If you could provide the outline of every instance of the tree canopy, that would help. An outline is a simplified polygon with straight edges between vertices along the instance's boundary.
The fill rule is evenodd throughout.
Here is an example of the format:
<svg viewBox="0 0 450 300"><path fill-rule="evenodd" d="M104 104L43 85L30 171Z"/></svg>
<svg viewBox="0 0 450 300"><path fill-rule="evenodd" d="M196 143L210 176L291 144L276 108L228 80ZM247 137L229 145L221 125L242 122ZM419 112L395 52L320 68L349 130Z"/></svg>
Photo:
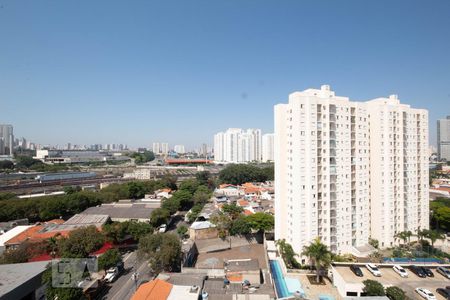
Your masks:
<svg viewBox="0 0 450 300"><path fill-rule="evenodd" d="M366 295L367 296L385 296L386 294L383 285L377 281L368 279L363 281L364 286L363 291Z"/></svg>
<svg viewBox="0 0 450 300"><path fill-rule="evenodd" d="M387 297L392 300L405 300L407 299L406 294L402 289L396 286L389 286L391 287L387 287L385 291Z"/></svg>
<svg viewBox="0 0 450 300"><path fill-rule="evenodd" d="M309 257L313 261L316 268L316 281L319 282L320 276L320 270L324 267L328 266L331 261L331 253L328 249L326 245L322 243L318 236L310 245L304 247L302 254Z"/></svg>
<svg viewBox="0 0 450 300"><path fill-rule="evenodd" d="M135 152L131 154L130 153L130 157L135 159L135 163L138 164L142 164L147 162L152 161L155 159L155 156L153 152L151 151L146 151L148 150L141 152Z"/></svg>
<svg viewBox="0 0 450 300"><path fill-rule="evenodd" d="M115 266L122 261L122 258L119 251L116 249L108 249L106 252L99 256L98 261L98 269L101 270L106 270L110 268Z"/></svg>
<svg viewBox="0 0 450 300"><path fill-rule="evenodd" d="M158 234L147 235L140 240L138 248L139 256L147 259L151 268L154 273L158 273L162 271L177 271L180 269L181 257L181 243L177 235L170 233L156 233Z"/></svg>
<svg viewBox="0 0 450 300"><path fill-rule="evenodd" d="M95 226L89 226L87 227L79 228L74 230L70 232L68 238L61 238L58 242L59 253L61 257L72 258L82 258L87 257L90 253L99 249L103 244L105 240L103 234L99 232Z"/></svg>
<svg viewBox="0 0 450 300"><path fill-rule="evenodd" d="M274 179L274 172L273 165L269 167L265 167L261 168L254 165L244 164L232 164L221 170L219 174L219 178L220 182L238 185L248 182L261 182Z"/></svg>

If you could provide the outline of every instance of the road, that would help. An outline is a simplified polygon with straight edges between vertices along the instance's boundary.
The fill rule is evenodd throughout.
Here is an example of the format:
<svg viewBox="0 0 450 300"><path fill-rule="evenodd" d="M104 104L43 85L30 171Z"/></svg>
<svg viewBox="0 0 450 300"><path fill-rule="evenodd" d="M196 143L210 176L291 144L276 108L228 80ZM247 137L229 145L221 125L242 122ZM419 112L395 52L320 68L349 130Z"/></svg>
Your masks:
<svg viewBox="0 0 450 300"><path fill-rule="evenodd" d="M127 254L124 258L124 264L125 270L119 278L110 284L110 288L107 293L101 298L107 300L129 300L134 293L136 289L136 284L132 277L134 271L134 267L136 267L138 274L138 284L144 280L150 280L151 278L150 269L145 261L138 261L136 265L136 251Z"/></svg>

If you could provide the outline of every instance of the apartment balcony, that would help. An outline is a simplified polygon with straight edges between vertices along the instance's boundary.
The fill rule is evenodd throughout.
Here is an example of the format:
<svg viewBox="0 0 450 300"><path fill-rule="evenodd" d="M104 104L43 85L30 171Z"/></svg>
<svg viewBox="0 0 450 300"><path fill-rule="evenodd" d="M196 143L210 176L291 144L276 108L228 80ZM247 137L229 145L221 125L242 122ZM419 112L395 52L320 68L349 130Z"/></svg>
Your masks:
<svg viewBox="0 0 450 300"><path fill-rule="evenodd" d="M332 122L332 124L331 122L329 128L330 132L337 130L336 129L336 127L335 123Z"/></svg>
<svg viewBox="0 0 450 300"><path fill-rule="evenodd" d="M336 106L332 104L331 106L330 104L329 110L330 114L335 114L336 112Z"/></svg>
<svg viewBox="0 0 450 300"><path fill-rule="evenodd" d="M334 184L330 184L330 192L335 192L336 190L336 185Z"/></svg>
<svg viewBox="0 0 450 300"><path fill-rule="evenodd" d="M332 131L331 133L330 131L329 139L332 140L336 140L336 135L334 131Z"/></svg>
<svg viewBox="0 0 450 300"><path fill-rule="evenodd" d="M351 124L355 124L355 116L351 116Z"/></svg>
<svg viewBox="0 0 450 300"><path fill-rule="evenodd" d="M336 116L334 114L330 114L329 118L329 122L331 123L335 123L336 121Z"/></svg>
<svg viewBox="0 0 450 300"><path fill-rule="evenodd" d="M336 150L334 149L330 149L329 157L330 156L331 157L335 157L336 155Z"/></svg>
<svg viewBox="0 0 450 300"><path fill-rule="evenodd" d="M335 219L337 214L335 210L331 210L333 211L330 211L330 217L331 219Z"/></svg>

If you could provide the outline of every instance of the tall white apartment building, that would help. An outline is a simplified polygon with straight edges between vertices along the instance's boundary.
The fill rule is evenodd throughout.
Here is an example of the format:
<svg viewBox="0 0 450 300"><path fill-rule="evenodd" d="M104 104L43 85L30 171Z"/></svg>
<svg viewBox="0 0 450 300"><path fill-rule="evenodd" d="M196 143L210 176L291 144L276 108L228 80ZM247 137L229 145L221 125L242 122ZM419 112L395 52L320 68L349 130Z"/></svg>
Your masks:
<svg viewBox="0 0 450 300"><path fill-rule="evenodd" d="M263 162L272 161L274 160L274 134L272 133L267 133L269 134L264 134L262 137L262 160Z"/></svg>
<svg viewBox="0 0 450 300"><path fill-rule="evenodd" d="M220 132L214 135L214 160L220 162L228 162L235 163L255 161L261 161L262 156L261 151L261 129L251 129L243 130L239 128L230 128L224 132Z"/></svg>
<svg viewBox="0 0 450 300"><path fill-rule="evenodd" d="M380 130L403 130L395 133L401 136L406 129L411 136L413 131L417 131L417 124L407 123L394 129L376 124L376 110L402 110L407 114L417 115L419 111L426 116L426 111L410 109L396 100L386 101L352 102L346 97L337 96L326 84L320 90L312 89L290 94L288 103L275 105L275 123L274 153L275 159L275 216L276 220L275 239L286 239L298 253L315 238L319 237L335 253L358 253L368 242L369 237L377 238L384 247L389 246L395 232L417 229L418 223L407 224L413 215L418 220L418 201L420 201L421 228L428 227L422 210L427 208L428 200L407 197L397 189L395 198L381 198L384 194L380 191L394 190L394 180L374 174L370 169L383 157L373 145L388 147L372 133L378 125ZM403 165L413 165L420 147L411 141L401 145L411 147L411 153L415 151L416 156L396 156L400 153L391 153L398 164L401 159ZM386 203L404 203L405 213L401 216L395 213ZM415 178L428 178L428 169L423 167L427 161L419 169L416 165ZM411 183L408 191L419 193L427 192L428 188L426 184L419 187ZM402 177L400 181L413 179L414 170L410 175L395 174ZM403 224L398 226L380 222L381 218ZM427 133L424 121L419 128ZM427 150L427 141L421 138L421 142ZM372 194L376 191L380 192L377 197ZM383 136L390 136L386 131Z"/></svg>
<svg viewBox="0 0 450 300"><path fill-rule="evenodd" d="M185 146L183 145L175 145L174 147L174 151L179 154L183 154L186 153L185 148Z"/></svg>
<svg viewBox="0 0 450 300"><path fill-rule="evenodd" d="M12 125L0 124L0 138L2 141L0 145L0 155L11 155L13 154L14 144L14 140L13 127Z"/></svg>
<svg viewBox="0 0 450 300"><path fill-rule="evenodd" d="M450 116L447 116L446 119L441 119L437 120L437 142L438 158L441 159L445 159L450 162Z"/></svg>
<svg viewBox="0 0 450 300"><path fill-rule="evenodd" d="M409 231L416 233L418 228L425 229L429 227L429 169L428 164L429 160L428 151L428 110L411 108L409 105L401 104L396 95L392 95L388 98L379 98L367 102L367 108L370 118L370 162L371 178L370 182L371 198L371 236L379 241L381 247L388 247L394 245L395 241L394 235L398 232Z"/></svg>
<svg viewBox="0 0 450 300"><path fill-rule="evenodd" d="M169 145L168 143L154 142L153 142L152 146L152 150L154 154L165 155L167 155L169 151Z"/></svg>

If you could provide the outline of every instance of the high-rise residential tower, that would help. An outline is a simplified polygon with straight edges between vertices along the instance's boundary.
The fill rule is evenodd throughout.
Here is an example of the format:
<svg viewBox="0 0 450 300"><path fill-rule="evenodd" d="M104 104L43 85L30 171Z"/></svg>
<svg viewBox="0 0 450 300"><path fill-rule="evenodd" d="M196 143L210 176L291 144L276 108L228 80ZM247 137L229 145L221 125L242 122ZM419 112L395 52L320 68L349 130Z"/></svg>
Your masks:
<svg viewBox="0 0 450 300"><path fill-rule="evenodd" d="M437 137L438 157L440 159L445 159L450 162L450 116L447 116L446 119L441 119L437 120Z"/></svg>
<svg viewBox="0 0 450 300"><path fill-rule="evenodd" d="M182 154L186 153L185 148L185 146L183 145L175 145L174 147L174 151L178 154Z"/></svg>
<svg viewBox="0 0 450 300"><path fill-rule="evenodd" d="M169 147L168 143L154 142L153 142L152 146L152 150L154 154L161 155L167 155L169 152Z"/></svg>
<svg viewBox="0 0 450 300"><path fill-rule="evenodd" d="M2 141L0 149L0 155L12 155L13 153L14 145L14 141L13 126L11 125L4 124L0 124L0 139L2 139Z"/></svg>
<svg viewBox="0 0 450 300"><path fill-rule="evenodd" d="M239 128L230 128L224 132L220 132L214 135L214 160L222 162L230 162L234 163L256 161L260 162L262 157L261 148L261 129L251 129L243 130Z"/></svg>
<svg viewBox="0 0 450 300"><path fill-rule="evenodd" d="M394 233L406 230L415 231L420 224L422 228L426 228L427 220L423 213L429 202L413 193L422 195L428 188L422 179L428 176L428 170L423 167L427 162L420 161L420 168L415 164L415 173L403 174L397 167L395 177L389 178L391 169L384 169L383 176L370 172L372 165L377 164L383 166L379 147L385 147L386 155L391 154L385 168L392 158L396 164L401 164L412 168L418 154L428 147L425 139L428 131L426 124L427 112L423 110L414 110L394 99L375 100L367 102L354 102L345 97L336 96L327 84L319 89L309 89L289 95L289 104L277 104L274 109L275 117L275 214L276 220L275 239L286 239L298 253L315 238L319 237L335 253L357 253L368 243L369 237L379 238L383 247L390 246ZM383 138L393 139L392 134L400 135L416 133L416 140L420 132L420 145L409 140L396 148L407 147L408 155L403 157L403 152L390 152L389 143L400 142L399 138L382 142L381 134L374 134L378 130L383 132ZM398 127L374 124L380 110L388 112L387 122L393 122L389 118L389 111L397 111L406 121L400 118ZM395 190L395 196L387 197L388 191L395 189L395 182L411 180L411 184L405 189L405 194L400 193L400 188ZM404 207L404 213L398 215L396 211ZM411 122L414 114L416 123ZM374 197L372 193L378 193L378 197ZM412 183L414 175L416 184Z"/></svg>
<svg viewBox="0 0 450 300"><path fill-rule="evenodd" d="M274 134L272 133L267 133L269 134L264 134L262 137L262 160L263 162L272 161L274 160Z"/></svg>

